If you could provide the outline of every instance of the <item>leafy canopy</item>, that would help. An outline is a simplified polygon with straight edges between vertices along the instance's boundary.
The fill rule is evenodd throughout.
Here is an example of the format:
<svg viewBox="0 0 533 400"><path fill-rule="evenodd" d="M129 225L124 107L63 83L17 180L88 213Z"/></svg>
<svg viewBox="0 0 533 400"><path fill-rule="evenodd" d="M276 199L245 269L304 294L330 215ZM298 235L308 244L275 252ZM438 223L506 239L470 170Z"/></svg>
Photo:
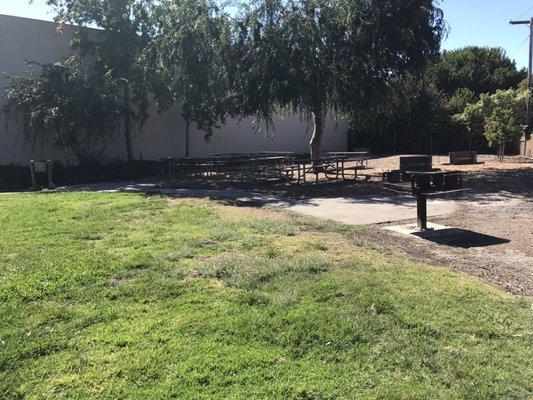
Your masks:
<svg viewBox="0 0 533 400"><path fill-rule="evenodd" d="M212 135L212 130L220 122L224 122L228 111L229 77L227 67L230 63L231 29L228 17L221 12L216 3L208 0L163 0L151 10L152 20L155 33L143 56L143 61L151 80L151 88L154 93L160 109L168 109L176 103L182 105L183 115L186 120L196 122L199 129L204 130L207 136Z"/></svg>
<svg viewBox="0 0 533 400"><path fill-rule="evenodd" d="M90 65L73 57L64 61L41 65L41 73L37 76L10 76L10 87L3 93L7 101L3 109L9 118L22 122L22 133L26 142L47 142L57 148L75 156L81 162L99 161L103 154L104 146L118 128L122 109L121 99L117 94L117 83L108 76L102 76L94 72Z"/></svg>
<svg viewBox="0 0 533 400"><path fill-rule="evenodd" d="M521 125L524 120L525 105L528 97L528 92L523 83L518 89L498 90L493 94L482 94L478 102L467 105L465 109L462 113L456 115L455 119L465 125L468 130L471 134L477 134L483 132L490 146L495 147L502 145L521 136L523 132L523 126Z"/></svg>
<svg viewBox="0 0 533 400"><path fill-rule="evenodd" d="M312 141L312 153L317 151L313 144L317 131L321 134L324 113L331 111L349 116L376 103L389 88L392 80L411 71L423 68L429 57L436 55L443 32L442 12L429 0L257 0L248 7L242 7L238 20L236 34L235 58L237 62L234 84L240 113L244 116L255 116L257 120L270 125L273 114L280 111L297 112L307 118L314 116L315 130Z"/></svg>
<svg viewBox="0 0 533 400"><path fill-rule="evenodd" d="M438 63L434 64L430 69L430 73L438 89L450 96L454 95L457 91L467 89L478 96L483 93L493 93L499 89L515 88L527 75L524 70L517 70L515 62L510 59L502 48L469 46L464 48L450 51L443 51Z"/></svg>
<svg viewBox="0 0 533 400"><path fill-rule="evenodd" d="M144 69L140 62L140 56L149 41L152 32L150 24L149 11L149 5L153 1L137 0L47 0L47 4L51 6L56 13L56 20L61 23L72 23L80 27L94 26L100 30L79 29L78 34L72 44L74 48L80 49L82 55L89 55L94 61L94 67L103 75L109 75L114 79L120 79L124 94L123 107L124 129L128 160L133 160L131 122L135 121L141 126L148 117L148 91Z"/></svg>
<svg viewBox="0 0 533 400"><path fill-rule="evenodd" d="M349 112L354 107L364 106L385 89L393 77L424 65L427 59L437 51L442 31L442 13L429 1L421 0L399 1L325 0L265 0L254 2L253 6L243 12L238 23L236 54L238 59L237 92L242 95L241 106L244 114L254 114L267 121L274 111L284 107L307 114L332 108Z"/></svg>
<svg viewBox="0 0 533 400"><path fill-rule="evenodd" d="M141 0L47 0L47 4L51 6L56 13L56 20L61 23L72 23L78 26L93 26L101 30L87 34L85 30L80 30L80 34L74 44L83 51L92 53L96 58L97 64L104 68L116 78L127 78L135 75L139 72L138 57L141 51L145 47L151 31L148 7L149 2ZM130 83L135 83L132 78Z"/></svg>

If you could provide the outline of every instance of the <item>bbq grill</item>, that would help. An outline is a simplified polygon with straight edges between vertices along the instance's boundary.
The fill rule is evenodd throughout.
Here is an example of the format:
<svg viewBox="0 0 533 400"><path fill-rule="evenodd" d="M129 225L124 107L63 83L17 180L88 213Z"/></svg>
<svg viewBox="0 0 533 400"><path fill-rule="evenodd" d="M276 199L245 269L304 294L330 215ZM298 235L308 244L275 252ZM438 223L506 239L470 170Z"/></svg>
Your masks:
<svg viewBox="0 0 533 400"><path fill-rule="evenodd" d="M417 225L420 230L428 230L427 223L427 197L434 197L463 192L469 189L463 188L463 177L461 172L457 171L444 171L437 169L431 168L431 162L425 164L427 170L420 170L420 159L415 160L418 166L417 170L409 170L409 160L400 158L401 169L383 173L383 179L384 187L389 190L403 194L409 194L415 196L417 201ZM413 156L409 158L413 161Z"/></svg>

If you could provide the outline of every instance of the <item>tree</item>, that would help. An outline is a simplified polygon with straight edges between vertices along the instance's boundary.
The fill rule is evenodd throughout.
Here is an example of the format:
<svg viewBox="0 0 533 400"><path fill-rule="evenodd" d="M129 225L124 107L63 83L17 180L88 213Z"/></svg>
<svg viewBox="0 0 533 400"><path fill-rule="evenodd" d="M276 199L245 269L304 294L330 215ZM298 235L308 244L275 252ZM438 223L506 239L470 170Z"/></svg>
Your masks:
<svg viewBox="0 0 533 400"><path fill-rule="evenodd" d="M526 75L525 71L518 71L514 62L507 57L501 48L468 47L461 49L444 52L420 74L412 74L396 79L389 95L383 97L379 106L373 107L372 112L359 113L351 131L356 132L361 141L367 140L363 145L368 145L371 139L374 147L379 144L375 138L394 142L395 146L387 146L387 149L394 148L400 151L428 151L428 144L441 151L456 150L461 147L463 137L467 137L470 150L477 144L485 146L486 140L483 123L478 127L473 128L453 116L466 111L465 116L474 112L475 107L466 108L469 104L477 103L482 93L494 93L496 90L514 88Z"/></svg>
<svg viewBox="0 0 533 400"><path fill-rule="evenodd" d="M422 69L429 58L436 55L443 32L442 12L429 0L257 0L248 8L243 7L238 18L234 59L238 61L236 67L234 84L240 115L253 116L268 127L272 124L272 114L279 112L297 112L313 122L314 128L310 143L311 157L315 159L320 156L325 117L329 111L349 118L354 113L360 113L378 103L382 96L390 89L391 81L409 72Z"/></svg>
<svg viewBox="0 0 533 400"><path fill-rule="evenodd" d="M47 142L59 149L75 156L82 163L98 161L102 156L105 145L117 128L122 109L121 100L117 93L117 83L108 76L102 76L94 72L91 66L76 58L72 57L66 60L50 64L41 65L41 73L37 76L10 76L10 85L4 94L7 101L2 111L11 119L22 122L22 134L26 143Z"/></svg>
<svg viewBox="0 0 533 400"><path fill-rule="evenodd" d="M451 112L456 113L463 111L467 105L476 102L478 95L469 89L465 87L456 90L454 94L449 98L447 102L444 104Z"/></svg>
<svg viewBox="0 0 533 400"><path fill-rule="evenodd" d="M528 74L525 70L517 70L515 62L508 58L503 49L495 47L485 47L469 46L457 50L443 51L438 62L429 67L429 72L437 88L442 91L450 97L454 96L456 92L466 89L478 96L483 93L493 93L499 89L515 88Z"/></svg>
<svg viewBox="0 0 533 400"><path fill-rule="evenodd" d="M57 14L55 19L61 23L73 23L80 27L89 26L95 26L102 31L89 33L81 28L73 46L81 50L82 55L90 55L95 61L94 67L101 71L102 75L107 74L111 76L113 80L122 82L123 100L123 123L127 157L129 161L134 159L132 139L132 122L144 123L147 117L148 101L146 83L143 66L139 62L139 56L147 44L152 31L149 23L148 7L151 2L142 0L118 0L108 1L80 0L47 0L47 4L53 7Z"/></svg>
<svg viewBox="0 0 533 400"><path fill-rule="evenodd" d="M230 50L230 25L227 16L223 14L216 4L209 0L164 0L153 9L152 15L155 34L144 55L144 63L149 71L147 75L152 77L151 86L160 109L167 109L178 102L182 107L182 115L186 122L186 157L190 156L189 143L191 122L195 122L200 130L204 130L207 137L211 136L214 128L223 123L228 112L229 79L228 70Z"/></svg>
<svg viewBox="0 0 533 400"><path fill-rule="evenodd" d="M350 134L354 146L361 147L372 146L375 151L412 152L432 152L436 149L446 148L451 138L455 139L454 132L455 125L444 106L446 100L443 94L437 90L425 73L419 74L409 74L394 81L388 94L381 99L379 104L370 110L365 109L356 114L352 113Z"/></svg>
<svg viewBox="0 0 533 400"><path fill-rule="evenodd" d="M468 135L469 141L469 149L472 150L472 142L475 137L483 137L484 133L484 118L482 109L483 105L479 102L475 102L473 103L469 103L465 105L462 112L454 115L453 119L464 126Z"/></svg>
<svg viewBox="0 0 533 400"><path fill-rule="evenodd" d="M523 83L518 89L498 90L493 94L482 94L480 98L479 102L467 105L464 112L455 116L456 120L464 124L471 133L483 131L486 138L490 146L498 148L498 155L501 162L505 154L505 144L516 140L523 134L523 127L521 123L524 119L525 106L528 96L528 92Z"/></svg>

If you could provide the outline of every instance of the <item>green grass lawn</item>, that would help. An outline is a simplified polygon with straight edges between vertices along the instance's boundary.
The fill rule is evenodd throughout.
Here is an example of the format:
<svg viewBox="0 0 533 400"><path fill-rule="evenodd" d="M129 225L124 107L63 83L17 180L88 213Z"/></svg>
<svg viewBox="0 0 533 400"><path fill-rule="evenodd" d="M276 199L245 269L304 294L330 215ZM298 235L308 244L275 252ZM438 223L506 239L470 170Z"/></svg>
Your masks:
<svg viewBox="0 0 533 400"><path fill-rule="evenodd" d="M0 398L71 399L88 398L193 399L528 399L533 391L531 303L451 271L413 263L398 255L357 244L357 229L268 210L224 206L204 200L175 200L131 194L29 194L0 196Z"/></svg>

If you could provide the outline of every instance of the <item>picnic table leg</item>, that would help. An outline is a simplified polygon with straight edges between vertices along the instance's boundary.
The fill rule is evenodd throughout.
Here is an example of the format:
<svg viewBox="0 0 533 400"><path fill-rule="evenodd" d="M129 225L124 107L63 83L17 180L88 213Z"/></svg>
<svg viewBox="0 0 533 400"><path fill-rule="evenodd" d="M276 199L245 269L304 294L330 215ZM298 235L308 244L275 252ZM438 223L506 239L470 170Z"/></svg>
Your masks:
<svg viewBox="0 0 533 400"><path fill-rule="evenodd" d="M420 230L427 230L427 196L423 194L417 194L416 199L417 197L417 225Z"/></svg>

